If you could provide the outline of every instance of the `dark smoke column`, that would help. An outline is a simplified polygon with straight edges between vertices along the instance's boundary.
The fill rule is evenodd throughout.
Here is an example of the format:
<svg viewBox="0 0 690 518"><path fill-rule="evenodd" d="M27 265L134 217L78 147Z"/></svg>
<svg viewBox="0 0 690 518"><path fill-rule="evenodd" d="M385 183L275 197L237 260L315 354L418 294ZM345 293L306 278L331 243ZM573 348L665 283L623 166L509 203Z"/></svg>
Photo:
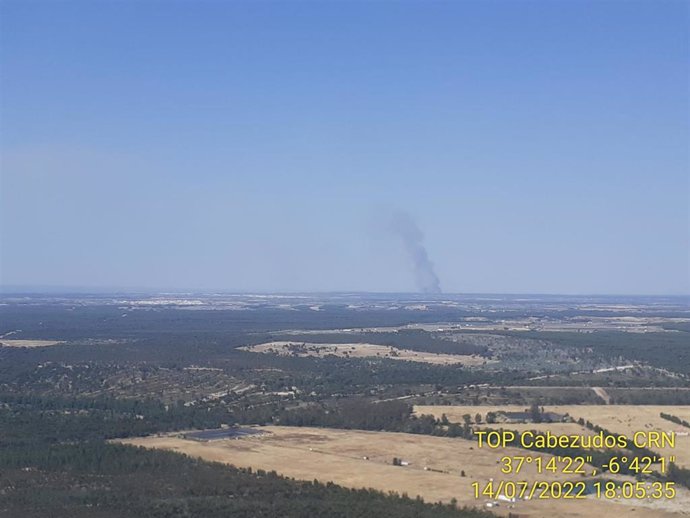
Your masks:
<svg viewBox="0 0 690 518"><path fill-rule="evenodd" d="M392 217L390 227L392 231L401 238L406 251L412 262L416 282L418 289L424 293L441 293L440 282L434 270L433 264L430 260L425 247L423 243L424 235L409 214L405 212L397 212Z"/></svg>

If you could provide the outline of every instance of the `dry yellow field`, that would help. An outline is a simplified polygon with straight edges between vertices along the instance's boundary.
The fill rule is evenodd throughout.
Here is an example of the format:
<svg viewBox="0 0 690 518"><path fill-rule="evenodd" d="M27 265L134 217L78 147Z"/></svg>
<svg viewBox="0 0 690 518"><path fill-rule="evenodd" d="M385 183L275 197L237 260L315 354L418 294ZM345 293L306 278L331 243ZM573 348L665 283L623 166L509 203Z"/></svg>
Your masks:
<svg viewBox="0 0 690 518"><path fill-rule="evenodd" d="M411 361L441 365L461 364L466 365L481 365L487 363L486 359L478 356L443 354L395 348L388 346L364 343L334 344L310 343L283 341L276 341L239 348L242 350L259 353L270 353L284 356L288 355L320 357L331 355L339 357L364 358L378 357L396 360Z"/></svg>
<svg viewBox="0 0 690 518"><path fill-rule="evenodd" d="M44 347L56 345L62 343L58 341L40 340L23 340L1 339L0 342L0 346L11 347Z"/></svg>
<svg viewBox="0 0 690 518"><path fill-rule="evenodd" d="M426 501L449 501L455 497L460 505L483 506L490 501L485 498L474 499L471 484L476 481L483 484L492 479L546 481L565 480L572 476L560 474L538 474L533 465L527 465L520 475L501 475L498 462L501 456L508 454L524 455L524 450L510 448L500 451L477 447L475 442L457 438L446 438L398 433L268 426L260 428L266 434L202 442L185 439L175 434L120 440L127 444L178 451L191 456L255 469L274 470L286 476L307 480L332 481L343 486L357 488L364 487L422 496ZM589 498L585 500L533 500L514 503L501 502L501 506L492 509L500 514L521 513L535 517L559 516L565 518L583 518L615 513L625 516L665 517L679 515L684 507L690 509L690 491L680 491L677 499L670 502L643 502L632 505ZM401 467L391 465L394 456L410 463ZM461 470L465 471L466 477L461 476Z"/></svg>
<svg viewBox="0 0 690 518"><path fill-rule="evenodd" d="M643 431L676 432L676 448L664 447L649 447L654 451L665 456L672 455L676 457L676 462L679 466L690 468L690 430L660 417L661 412L674 415L690 422L690 406L634 405L556 405L545 406L545 410L563 414L567 413L575 419L583 418L612 432L623 435L631 439L635 432ZM462 415L467 414L474 416L477 412L485 416L488 411L524 411L525 405L513 406L415 406L415 412L419 414L429 414L440 418L444 413L450 422L462 422ZM553 423L523 424L504 423L492 426L520 430L531 429L550 430L554 433L588 433L587 429L576 424ZM570 428L577 431L565 431Z"/></svg>

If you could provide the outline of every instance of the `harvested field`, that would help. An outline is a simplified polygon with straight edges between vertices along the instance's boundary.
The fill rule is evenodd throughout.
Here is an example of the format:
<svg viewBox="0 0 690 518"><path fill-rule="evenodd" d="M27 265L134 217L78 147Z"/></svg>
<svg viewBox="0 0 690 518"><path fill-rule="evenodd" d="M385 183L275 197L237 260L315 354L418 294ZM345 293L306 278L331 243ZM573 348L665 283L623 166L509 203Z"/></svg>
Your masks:
<svg viewBox="0 0 690 518"><path fill-rule="evenodd" d="M484 484L492 478L533 481L542 480L552 481L569 479L573 475L553 474L537 474L534 465L529 465L518 475L501 475L498 463L501 456L508 454L524 454L524 450L510 448L503 450L479 449L475 442L457 438L446 438L398 433L269 426L257 428L265 434L202 442L184 439L180 434L124 439L122 443L176 451L208 460L272 471L297 479L329 481L348 487L365 487L423 497L427 501L449 501L455 497L460 505L484 506L487 498L474 499L471 484L476 481ZM588 517L616 513L622 516L643 516L636 509L646 517L674 516L686 505L690 508L690 492L679 491L679 496L672 502L643 502L633 506L593 499L577 500L534 500L512 503L502 502L500 507L492 509L503 516L511 512L537 516ZM394 456L409 464L405 466L392 466ZM462 469L467 476L461 476Z"/></svg>
<svg viewBox="0 0 690 518"><path fill-rule="evenodd" d="M389 346L364 343L336 344L308 343L284 341L275 341L257 345L238 348L250 352L273 354L285 356L320 357L331 356L355 358L380 358L427 363L439 365L450 365L454 364L469 365L484 365L488 359L478 356L447 354L424 352L397 348Z"/></svg>
<svg viewBox="0 0 690 518"><path fill-rule="evenodd" d="M556 405L546 406L544 410L563 414L567 413L576 420L583 418L612 432L623 435L631 439L635 432L643 431L676 432L676 448L665 447L663 448L649 447L654 451L665 456L674 455L679 466L690 468L690 429L661 418L661 412L673 415L690 422L690 406L646 405ZM450 422L462 423L464 414L474 415L479 413L484 417L488 411L523 411L525 406L505 405L507 406L415 406L415 412L419 414L429 414L440 418L444 413ZM565 423L528 423L524 424L504 423L497 426L518 430L528 429L549 430L555 433L562 433ZM571 426L576 426L582 430L587 430L571 422Z"/></svg>

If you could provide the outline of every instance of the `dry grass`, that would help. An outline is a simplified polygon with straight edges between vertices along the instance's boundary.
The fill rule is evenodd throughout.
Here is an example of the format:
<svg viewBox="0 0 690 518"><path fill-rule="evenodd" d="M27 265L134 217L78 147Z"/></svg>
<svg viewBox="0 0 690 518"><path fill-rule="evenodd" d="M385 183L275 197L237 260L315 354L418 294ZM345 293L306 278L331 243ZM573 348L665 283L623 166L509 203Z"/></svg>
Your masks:
<svg viewBox="0 0 690 518"><path fill-rule="evenodd" d="M365 487L423 497L427 501L449 501L455 497L461 505L481 506L487 501L484 497L478 500L473 499L472 482L486 483L489 479L538 480L565 480L569 476L561 474L537 474L533 465L527 466L519 476L501 475L498 462L501 456L508 454L524 455L524 450L510 448L503 450L479 449L473 441L398 433L268 426L262 428L266 435L204 442L188 440L175 435L127 439L123 443L177 451L196 457L255 469L274 470L281 474L299 479L329 481L348 487ZM496 510L505 515L509 512L527 514L531 516L589 517L614 512L624 516L642 516L632 506L588 499L584 500L535 500L503 505ZM645 507L643 517L675 516L670 510L654 509L660 505L644 502L635 508ZM410 466L400 467L391 465L394 456L409 462ZM690 506L690 492L681 493L678 498ZM466 471L466 477L460 477L460 470ZM441 472L424 470L425 466Z"/></svg>
<svg viewBox="0 0 690 518"><path fill-rule="evenodd" d="M575 419L583 418L612 432L623 435L631 439L635 432L643 431L676 432L676 448L667 448L649 447L654 451L665 456L674 455L679 466L690 468L690 429L675 424L660 417L661 412L674 415L690 422L690 406L636 405L556 405L545 407L545 410L563 414L567 413ZM523 411L526 406L415 406L415 412L419 414L429 414L440 418L443 413L452 422L463 422L462 416L469 413L473 418L478 412L484 417L488 411ZM497 426L518 430L531 429L550 430L554 433L587 433L587 429L576 424L551 423L523 424L505 423ZM565 432L570 428L580 431Z"/></svg>
<svg viewBox="0 0 690 518"><path fill-rule="evenodd" d="M482 365L488 361L484 358L477 356L445 354L415 351L407 349L401 349L388 346L364 343L336 344L308 343L284 341L275 341L262 344L240 348L247 351L259 353L269 353L287 356L291 355L300 356L324 357L330 355L339 357L362 358L384 358L396 360L411 361L441 365L459 364L464 365Z"/></svg>

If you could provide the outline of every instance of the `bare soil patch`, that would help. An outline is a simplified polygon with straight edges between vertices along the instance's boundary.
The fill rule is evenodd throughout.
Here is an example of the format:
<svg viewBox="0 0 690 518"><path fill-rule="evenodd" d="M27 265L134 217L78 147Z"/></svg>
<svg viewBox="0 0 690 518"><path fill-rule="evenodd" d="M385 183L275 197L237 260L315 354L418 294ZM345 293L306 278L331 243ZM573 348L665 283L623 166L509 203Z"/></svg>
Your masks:
<svg viewBox="0 0 690 518"><path fill-rule="evenodd" d="M319 357L331 356L355 358L383 358L396 360L411 361L441 365L451 365L455 364L468 365L481 365L488 363L486 359L479 356L461 355L435 353L396 348L388 346L365 343L335 344L313 343L282 341L275 341L262 344L239 348L245 351L286 356Z"/></svg>
<svg viewBox="0 0 690 518"><path fill-rule="evenodd" d="M63 342L58 341L44 340L34 340L4 339L0 339L0 346L11 347L22 347L26 348L41 347L45 347L57 345Z"/></svg>

